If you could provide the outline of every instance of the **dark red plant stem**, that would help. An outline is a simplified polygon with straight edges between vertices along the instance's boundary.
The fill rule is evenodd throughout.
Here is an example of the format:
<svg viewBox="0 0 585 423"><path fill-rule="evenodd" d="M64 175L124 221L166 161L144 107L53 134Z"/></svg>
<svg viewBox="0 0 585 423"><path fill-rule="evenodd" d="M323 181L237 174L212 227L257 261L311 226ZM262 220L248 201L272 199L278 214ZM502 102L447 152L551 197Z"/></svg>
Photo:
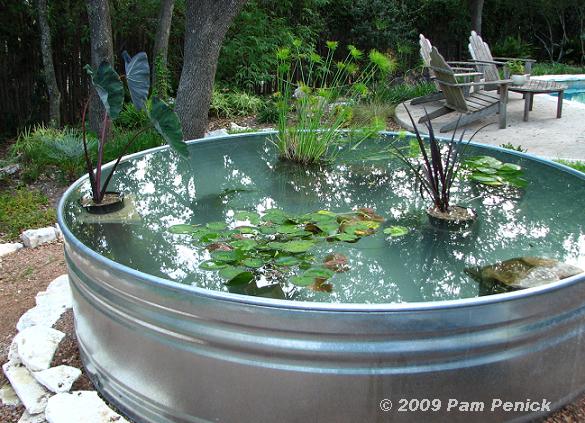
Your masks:
<svg viewBox="0 0 585 423"><path fill-rule="evenodd" d="M98 198L99 194L97 189L95 177L88 150L86 134L86 116L91 96L86 102L83 109L82 114L82 135L84 151L84 155L86 164L86 168L88 173L89 178L92 192L92 197L95 201Z"/></svg>
<svg viewBox="0 0 585 423"><path fill-rule="evenodd" d="M127 143L122 152L117 159L115 163L112 167L110 172L103 185L103 192L105 193L106 190L111 178L123 156L125 155L129 148L134 142L138 137L138 136L146 131L150 127L144 127L135 134L131 140Z"/></svg>
<svg viewBox="0 0 585 423"><path fill-rule="evenodd" d="M98 156L96 170L96 183L98 190L98 199L97 203L100 203L102 201L104 194L103 190L101 186L101 176L102 170L103 154L106 138L108 122L108 117L107 112L104 112L104 118L102 123L102 127L101 136L99 141Z"/></svg>

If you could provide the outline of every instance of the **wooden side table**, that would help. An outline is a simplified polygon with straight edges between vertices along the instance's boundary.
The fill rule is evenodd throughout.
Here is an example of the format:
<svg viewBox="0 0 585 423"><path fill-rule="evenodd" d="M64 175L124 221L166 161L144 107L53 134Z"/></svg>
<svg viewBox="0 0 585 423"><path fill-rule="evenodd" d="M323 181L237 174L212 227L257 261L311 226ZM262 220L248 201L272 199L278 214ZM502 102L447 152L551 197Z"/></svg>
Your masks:
<svg viewBox="0 0 585 423"><path fill-rule="evenodd" d="M553 81L531 80L520 86L509 85L509 90L514 92L523 93L525 102L523 120L528 122L529 112L533 110L534 94L551 94L556 93L558 94L557 113L557 117L559 120L562 116L562 111L564 92L568 87Z"/></svg>

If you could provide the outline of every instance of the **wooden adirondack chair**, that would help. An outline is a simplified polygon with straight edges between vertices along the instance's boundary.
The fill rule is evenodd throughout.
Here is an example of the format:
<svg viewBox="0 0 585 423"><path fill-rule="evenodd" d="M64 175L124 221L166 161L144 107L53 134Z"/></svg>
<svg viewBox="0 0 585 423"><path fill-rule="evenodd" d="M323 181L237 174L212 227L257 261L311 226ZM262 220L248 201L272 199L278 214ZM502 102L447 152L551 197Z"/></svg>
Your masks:
<svg viewBox="0 0 585 423"><path fill-rule="evenodd" d="M479 69L484 75L485 81L496 81L500 79L500 76L498 66L504 67L504 77L509 78L509 72L507 68L507 62L518 60L524 62L525 69L528 74L531 74L532 65L536 61L531 59L523 59L498 57L494 58L487 43L474 31L472 31L469 40L468 46L470 55L477 64ZM489 88L493 89L493 85Z"/></svg>
<svg viewBox="0 0 585 423"><path fill-rule="evenodd" d="M498 92L490 92L482 90L476 91L465 97L464 88L483 86L484 82L474 82L458 83L453 70L434 46L430 54L431 60L431 68L436 76L436 81L445 97L445 105L421 118L418 123L425 122L455 111L462 115L458 118L440 127L440 132L447 132L459 127L465 126L482 118L499 113L499 127L502 129L506 128L507 120L507 100L509 80L490 81L499 87Z"/></svg>
<svg viewBox="0 0 585 423"><path fill-rule="evenodd" d="M419 34L420 53L424 66L429 69L430 75L433 80L436 78L431 68L431 57L432 45L428 39L423 34ZM472 78L481 76L482 74L476 71L475 67L475 63L467 62L448 62L449 64L458 66L451 69L462 72L455 75L458 77L464 77L467 83ZM412 106L413 105L421 104L434 101L444 100L444 96L439 87L436 81L434 81L439 92L416 98L411 101Z"/></svg>

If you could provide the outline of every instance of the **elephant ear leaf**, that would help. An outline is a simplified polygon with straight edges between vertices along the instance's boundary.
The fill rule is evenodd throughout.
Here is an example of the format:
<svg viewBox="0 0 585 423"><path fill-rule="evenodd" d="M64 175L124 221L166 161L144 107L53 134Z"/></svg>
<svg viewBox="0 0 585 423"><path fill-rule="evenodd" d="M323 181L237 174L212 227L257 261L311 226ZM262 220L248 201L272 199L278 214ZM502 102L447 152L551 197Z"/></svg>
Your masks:
<svg viewBox="0 0 585 423"><path fill-rule="evenodd" d="M118 116L122 108L124 100L124 92L123 85L118 74L115 71L110 64L104 61L100 65L96 71L88 65L85 66L86 72L90 75L92 83L98 94L105 108L106 112L111 119L116 119Z"/></svg>
<svg viewBox="0 0 585 423"><path fill-rule="evenodd" d="M151 105L149 113L149 117L151 122L157 131L174 150L184 157L188 157L189 155L187 147L183 140L183 135L180 122L175 112L164 102L156 97L151 97Z"/></svg>
<svg viewBox="0 0 585 423"><path fill-rule="evenodd" d="M150 86L150 70L147 56L145 52L141 52L132 57L125 51L122 54L125 64L126 79L132 101L137 110L141 110L144 106L146 99L147 99Z"/></svg>

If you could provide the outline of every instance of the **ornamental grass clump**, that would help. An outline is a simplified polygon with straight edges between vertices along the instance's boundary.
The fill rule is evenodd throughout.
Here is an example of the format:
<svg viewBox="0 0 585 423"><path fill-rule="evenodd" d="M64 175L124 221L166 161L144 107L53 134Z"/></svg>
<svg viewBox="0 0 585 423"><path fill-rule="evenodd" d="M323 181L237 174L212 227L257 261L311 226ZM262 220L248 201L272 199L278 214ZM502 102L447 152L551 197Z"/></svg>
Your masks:
<svg viewBox="0 0 585 423"><path fill-rule="evenodd" d="M385 128L385 122L375 122L367 127L359 127L351 126L352 116L352 106L368 98L374 85L394 70L396 65L391 59L376 50L372 50L367 57L354 46L348 46L348 51L343 60L336 60L338 43L331 41L326 43L327 54L324 58L311 48L305 51L300 40L295 40L291 47L280 48L277 52L277 78L278 90L276 94L279 115L278 124L278 134L275 142L282 159L289 160L304 164L316 163L327 159L335 146L338 146L347 132L354 132L365 138Z"/></svg>

